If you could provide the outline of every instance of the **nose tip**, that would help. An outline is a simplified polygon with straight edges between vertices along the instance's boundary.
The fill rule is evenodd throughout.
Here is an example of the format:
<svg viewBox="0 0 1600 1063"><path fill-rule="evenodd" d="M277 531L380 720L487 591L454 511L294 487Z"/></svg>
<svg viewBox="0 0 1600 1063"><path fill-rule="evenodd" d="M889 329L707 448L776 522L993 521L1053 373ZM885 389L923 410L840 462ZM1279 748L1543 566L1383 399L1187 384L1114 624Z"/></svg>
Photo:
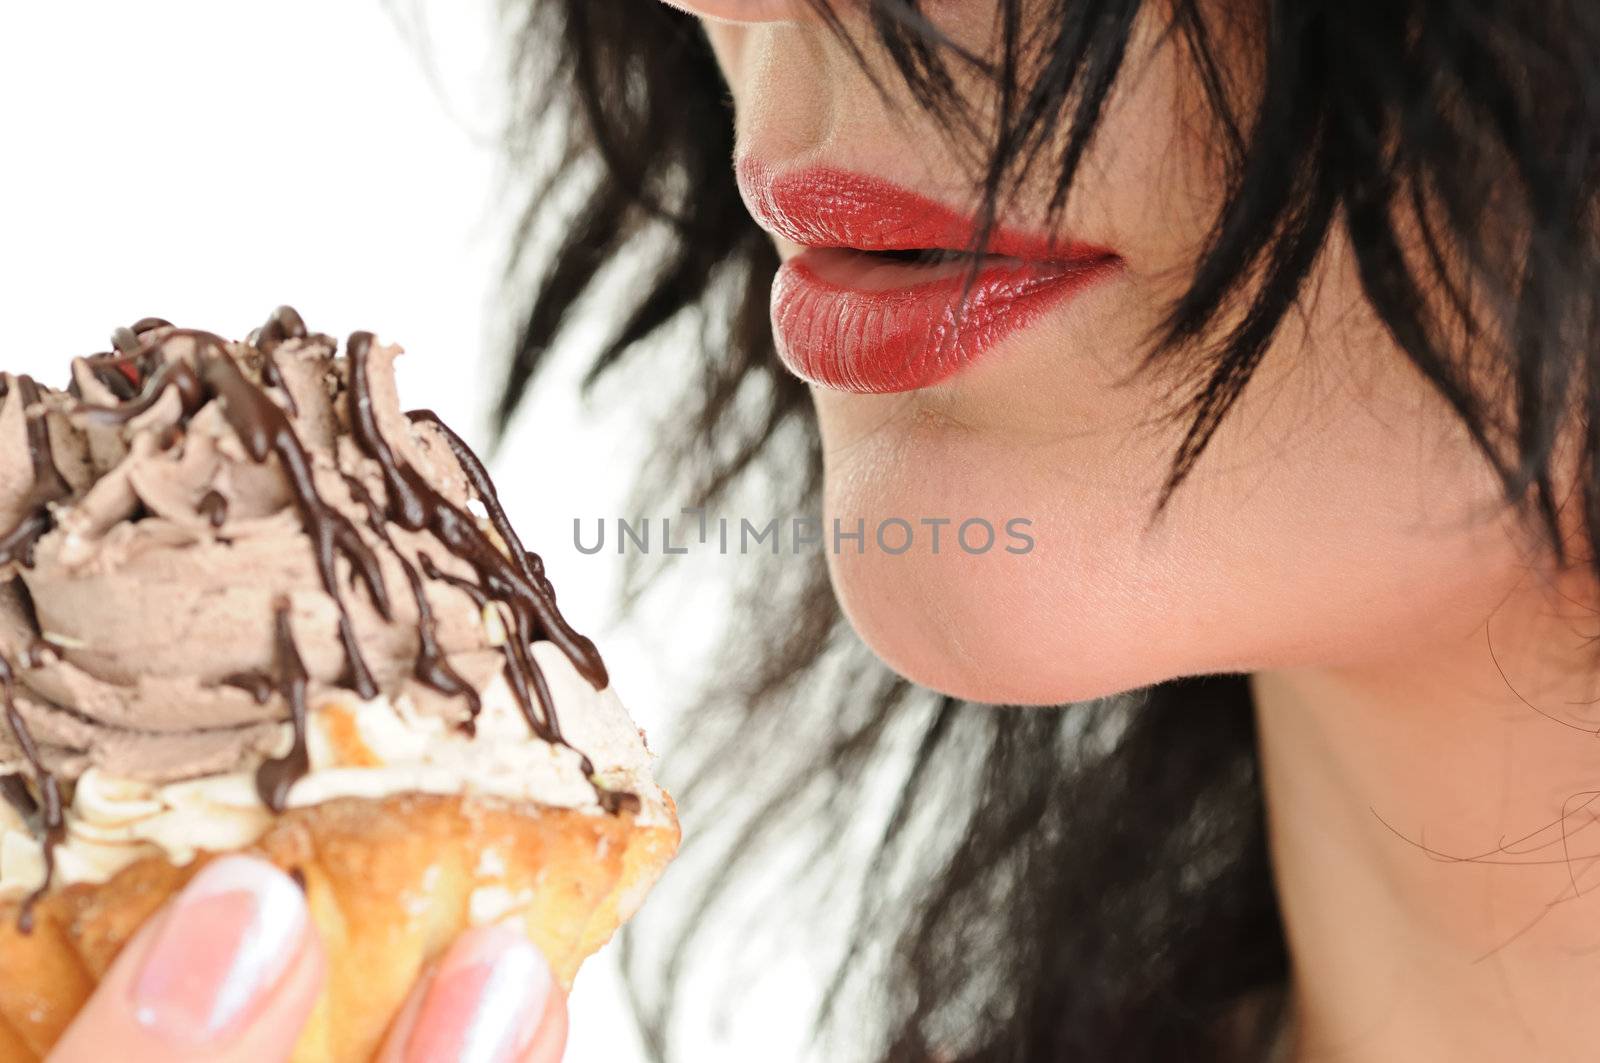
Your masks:
<svg viewBox="0 0 1600 1063"><path fill-rule="evenodd" d="M816 18L816 5L810 0L664 0L668 5L699 17L721 22L746 23L794 22Z"/></svg>

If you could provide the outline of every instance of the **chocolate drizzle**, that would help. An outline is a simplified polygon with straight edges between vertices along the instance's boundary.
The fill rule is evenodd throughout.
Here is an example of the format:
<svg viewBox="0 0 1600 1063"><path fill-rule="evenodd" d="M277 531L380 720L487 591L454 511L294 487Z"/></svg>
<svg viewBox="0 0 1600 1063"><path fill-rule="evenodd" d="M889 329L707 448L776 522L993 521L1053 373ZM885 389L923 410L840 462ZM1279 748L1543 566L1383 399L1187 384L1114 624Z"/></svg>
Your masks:
<svg viewBox="0 0 1600 1063"><path fill-rule="evenodd" d="M269 316L267 322L252 334L249 343L264 355L270 357L285 340L307 338L308 330L301 315L290 306L278 306ZM279 382L264 372L263 378L270 386L279 386Z"/></svg>
<svg viewBox="0 0 1600 1063"><path fill-rule="evenodd" d="M217 529L221 528L226 521L228 510L228 501L226 497L216 490L209 490L200 500L196 507L199 514L205 517L212 528Z"/></svg>
<svg viewBox="0 0 1600 1063"><path fill-rule="evenodd" d="M351 433L360 447L379 467L389 496L385 514L392 523L411 531L429 530L452 554L472 567L487 598L503 603L511 614L513 631L502 647L507 657L507 678L532 731L546 741L572 748L563 736L546 680L531 653L531 643L542 636L559 647L594 688L603 690L608 681L606 670L592 642L571 629L559 613L543 579L531 578L531 562L519 563L497 548L467 512L454 505L409 465L400 461L382 434L374 411L367 370L373 336L357 331L348 340ZM576 749L585 775L591 779L601 803L611 810L618 797L595 782L593 763Z"/></svg>
<svg viewBox="0 0 1600 1063"><path fill-rule="evenodd" d="M562 624L566 623L555 608L555 594L538 555L526 550L511 525L485 466L464 440L430 410L413 410L406 415L414 423L429 423L444 437L515 565L529 585L538 587L547 598L551 611ZM507 663L506 673L516 698L538 734L538 725L533 722L528 688L531 684L549 713L551 702L542 674L526 648L525 621L513 611L518 634L501 647ZM467 593L481 609L490 600L481 587L439 571L425 553L418 556L429 578L446 582ZM609 812L638 811L642 804L636 794L606 790L595 785L601 805ZM589 647L600 670L598 683L592 676L590 682L601 690L608 681L603 664L589 639L570 633ZM592 762L580 750L586 776L594 774ZM570 746L558 733L552 740Z"/></svg>
<svg viewBox="0 0 1600 1063"><path fill-rule="evenodd" d="M543 576L528 553L502 533L508 549L521 555L519 560L508 559L479 528L471 516L448 501L408 465L399 464L378 430L366 378L366 363L372 340L370 333L354 333L346 344L351 366L352 433L365 451L379 463L391 494L388 515L396 523L411 530L428 529L454 554L472 566L491 596L507 603L528 629L529 641L541 635L559 647L597 691L609 683L607 670L592 642L572 629L559 612ZM493 492L479 496L491 514L500 506L489 507ZM425 413L416 420L427 420L431 415ZM469 468L469 482L475 480Z"/></svg>
<svg viewBox="0 0 1600 1063"><path fill-rule="evenodd" d="M86 404L80 407L80 412L85 416L105 424L124 425L153 408L170 387L177 387L180 396L184 417L190 416L203 404L205 396L201 383L193 367L186 361L166 362L146 383L141 393L135 398L112 407L103 407ZM179 335L203 338L221 344L220 338L207 333L195 333L186 331L169 333L160 343Z"/></svg>
<svg viewBox="0 0 1600 1063"><path fill-rule="evenodd" d="M310 336L298 312L280 306L245 345L234 345L207 331L177 329L161 318L147 318L114 333L114 352L85 360L116 402L105 407L79 402L73 414L103 425L124 426L150 411L173 389L179 395L177 423L166 428L162 445L179 445L191 417L213 400L251 461L275 463L287 486L323 589L336 606L346 669L338 682L367 700L381 693L357 640L346 596L363 592L383 621L393 622L394 614L376 548L385 548L398 561L417 609L414 680L445 697L463 699L468 712L461 729L474 735L481 706L479 693L449 664L425 581L441 583L465 593L481 610L497 609L508 630L500 646L508 686L534 735L568 748L545 676L533 656L533 642L547 638L597 691L608 684L607 670L592 642L566 624L540 558L525 548L511 527L486 469L464 442L428 410L413 411L407 424L429 424L447 444L488 517L486 526L442 494L386 440L374 408L369 373L373 336L359 331L347 340L348 428L357 448L381 473L382 495L341 471L352 500L366 512L365 531L320 494L314 462L295 430L295 401L273 356L286 343ZM262 762L255 776L260 799L276 813L285 809L292 786L310 769L306 733L310 677L290 630L291 603L284 597L275 604L273 671L242 672L222 680L264 705L276 695L286 704L294 742L286 755ZM35 544L54 526L53 506L73 493L55 463L39 388L30 377L0 375L0 399L22 403L33 481L16 525L0 534L0 566L32 564ZM55 846L64 834L61 793L15 703L12 663L0 657L4 715L32 775L32 789L22 773L0 776L0 791L43 840L46 879L23 907L23 929L31 925L33 905L52 882ZM443 571L426 552L415 550L415 565L397 543L394 528L430 534L474 578ZM641 808L637 795L603 788L587 755L574 749L602 808L611 813ZM216 530L228 523L229 499L214 488L201 495L195 509ZM34 668L61 648L40 639L23 651L24 663ZM189 339L193 349L176 354L170 345ZM255 367L259 382L246 375L245 367Z"/></svg>
<svg viewBox="0 0 1600 1063"><path fill-rule="evenodd" d="M71 494L71 487L56 467L46 419L42 410L30 413L29 408L39 406L40 396L37 385L30 376L24 375L16 379L18 398L23 402L27 427L27 442L33 474L33 484L28 502L29 507L39 507L62 499Z"/></svg>
<svg viewBox="0 0 1600 1063"><path fill-rule="evenodd" d="M262 382L281 391L285 398L286 408L292 417L299 413L293 397L286 386L274 356L276 350L285 340L306 338L308 334L307 328L299 313L289 306L280 306L273 311L265 324L251 335L250 342L262 355Z"/></svg>
<svg viewBox="0 0 1600 1063"><path fill-rule="evenodd" d="M263 381L266 385L277 388L283 396L285 408L291 417L298 416L298 407L292 394L284 383L280 369L271 353L264 353L261 372Z"/></svg>
<svg viewBox="0 0 1600 1063"><path fill-rule="evenodd" d="M476 734L476 719L481 711L481 700L478 694L449 664L445 653L437 640L436 621L422 581L415 568L398 549L384 524L382 511L363 486L352 477L346 476L345 480L355 501L367 510L369 527L378 538L387 545L402 568L413 594L418 614L419 649L413 671L414 677L424 685L446 696L461 696L467 701L468 715L461 729L470 736Z"/></svg>
<svg viewBox="0 0 1600 1063"><path fill-rule="evenodd" d="M260 463L275 455L291 489L305 534L311 539L321 583L340 611L339 631L346 655L349 685L365 700L378 696L378 688L361 654L337 580L336 559L342 556L366 587L373 604L385 621L394 619L377 558L349 519L322 499L315 485L311 462L286 413L245 377L230 357L208 359L202 366L204 384L223 401L225 416L251 459Z"/></svg>
<svg viewBox="0 0 1600 1063"><path fill-rule="evenodd" d="M63 655L61 647L44 637L34 638L26 649L23 659L24 665L30 669L36 669L42 667L51 659L59 660Z"/></svg>
<svg viewBox="0 0 1600 1063"><path fill-rule="evenodd" d="M223 685L240 689L250 695L257 705L264 705L269 701L276 688L276 684L272 677L260 672L241 672L228 676L221 681Z"/></svg>
<svg viewBox="0 0 1600 1063"><path fill-rule="evenodd" d="M37 746L16 704L14 671L10 662L0 655L0 695L6 721L32 772L41 799L35 800L18 776L7 776L3 794L40 836L45 872L44 881L23 901L18 918L18 930L24 934L31 933L33 925L33 908L49 888L54 870L54 850L65 835L65 822L58 780L44 765Z"/></svg>
<svg viewBox="0 0 1600 1063"><path fill-rule="evenodd" d="M30 565L34 545L54 524L49 505L71 495L70 487L55 465L47 423L42 410L35 410L40 401L38 387L29 375L15 377L16 398L23 404L26 427L26 442L32 468L32 485L23 504L29 514L0 538L0 568L17 561Z"/></svg>
<svg viewBox="0 0 1600 1063"><path fill-rule="evenodd" d="M554 591L545 574L542 560L537 554L527 551L511 525L485 466L464 440L429 408L409 411L406 417L413 422L429 424L443 436L477 496L484 506L492 525L521 571L528 580L541 586L554 603Z"/></svg>
<svg viewBox="0 0 1600 1063"><path fill-rule="evenodd" d="M343 557L366 586L373 603L385 620L393 618L375 555L361 539L353 524L321 498L315 486L311 461L283 409L245 377L229 352L227 342L214 334L196 330L170 330L155 342L155 352L176 337L196 340L195 360L199 369L184 360L165 362L137 400L112 408L84 406L84 414L112 424L124 424L153 407L170 386L179 389L185 419L211 398L221 398L225 417L252 460L259 463L275 456L292 492L305 534L310 538L323 587L337 605L340 613L339 631L346 657L348 684L364 698L376 697L378 688L362 656L344 601L337 587L336 558Z"/></svg>
<svg viewBox="0 0 1600 1063"><path fill-rule="evenodd" d="M277 690L289 707L293 736L292 748L282 757L264 761L257 770L256 780L258 793L267 807L277 814L287 808L287 797L292 785L309 771L309 758L306 735L308 674L293 640L289 618L290 610L288 600L281 600L276 607L275 630L276 684Z"/></svg>
<svg viewBox="0 0 1600 1063"><path fill-rule="evenodd" d="M31 564L33 545L52 527L52 520L46 511L33 511L0 539L0 568L17 561L25 565Z"/></svg>

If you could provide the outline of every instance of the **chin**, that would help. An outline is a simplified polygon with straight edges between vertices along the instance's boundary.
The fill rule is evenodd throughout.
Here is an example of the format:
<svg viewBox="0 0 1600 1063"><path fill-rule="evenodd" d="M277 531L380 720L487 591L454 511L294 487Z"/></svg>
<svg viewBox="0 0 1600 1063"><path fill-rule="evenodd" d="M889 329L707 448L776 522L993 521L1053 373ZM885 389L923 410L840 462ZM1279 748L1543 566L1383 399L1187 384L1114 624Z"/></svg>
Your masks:
<svg viewBox="0 0 1600 1063"><path fill-rule="evenodd" d="M989 704L1052 705L1113 695L1166 678L1160 662L1152 660L1147 648L1162 644L1143 633L1128 631L1127 617L1108 611L1104 591L1081 581L1078 595L1061 595L1059 580L1044 578L1040 559L1027 555L952 556L860 554L849 551L828 555L834 590L848 621L874 654L899 675L942 694Z"/></svg>
<svg viewBox="0 0 1600 1063"><path fill-rule="evenodd" d="M1112 695L1171 677L1201 662L1189 658L1195 640L1182 638L1182 612L1152 582L1152 573L1168 570L1140 563L1136 542L1143 514L1127 475L1088 456L1080 439L1059 448L1019 448L1003 433L926 416L917 401L862 401L818 394L826 457L824 527L867 528L862 550L852 543L825 543L834 592L848 621L871 650L892 670L923 687L966 700L992 704L1051 705ZM917 526L912 546L897 555L878 543L873 529L894 518ZM960 526L979 518L994 530L993 544L980 526L963 541ZM935 554L928 518L946 519ZM1062 476L1061 467L1075 458L1074 476Z"/></svg>

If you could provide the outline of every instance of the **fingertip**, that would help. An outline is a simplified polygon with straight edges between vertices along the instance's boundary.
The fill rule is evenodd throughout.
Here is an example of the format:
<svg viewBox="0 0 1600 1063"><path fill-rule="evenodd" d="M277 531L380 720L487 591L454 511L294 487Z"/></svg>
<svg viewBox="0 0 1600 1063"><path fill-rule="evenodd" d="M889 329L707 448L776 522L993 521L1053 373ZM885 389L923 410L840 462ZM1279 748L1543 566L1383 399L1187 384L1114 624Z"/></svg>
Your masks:
<svg viewBox="0 0 1600 1063"><path fill-rule="evenodd" d="M522 1058L521 1063L559 1063L563 1055L568 1035L568 1021L567 996L557 984L547 999L543 1013L532 1042Z"/></svg>
<svg viewBox="0 0 1600 1063"><path fill-rule="evenodd" d="M149 1060L269 1060L287 1058L324 981L326 961L302 891L289 876L261 858L234 853L211 861L128 942L51 1057L52 1063L66 1063L113 1058L133 1063Z"/></svg>
<svg viewBox="0 0 1600 1063"><path fill-rule="evenodd" d="M406 1062L469 1058L510 1063L530 1058L542 1060L558 1059L565 1036L564 997L541 953L516 926L496 923L462 932L415 991L397 1019L382 1059ZM548 1051L552 1008L558 1025L553 1057ZM535 1046L540 1046L541 1055L529 1056Z"/></svg>

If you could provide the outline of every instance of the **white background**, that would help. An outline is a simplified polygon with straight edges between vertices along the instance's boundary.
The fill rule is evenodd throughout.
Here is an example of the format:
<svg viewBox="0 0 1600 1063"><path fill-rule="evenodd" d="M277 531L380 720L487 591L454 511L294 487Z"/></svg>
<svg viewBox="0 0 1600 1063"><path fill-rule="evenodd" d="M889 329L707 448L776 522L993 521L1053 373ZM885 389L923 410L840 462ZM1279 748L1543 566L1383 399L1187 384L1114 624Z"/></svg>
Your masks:
<svg viewBox="0 0 1600 1063"><path fill-rule="evenodd" d="M365 327L408 348L400 364L402 400L409 406L431 406L475 443L484 443L487 403L510 314L497 298L500 261L514 200L502 196L500 137L507 106L491 0L437 0L389 11L377 0L103 0L12 1L0 19L0 367L64 384L69 357L106 349L111 328L150 314L240 337L280 302L296 305L314 329L338 336ZM576 402L568 374L549 379L539 402L526 411L495 470L514 520L545 559L574 625L598 633L617 687L643 727L655 734L663 723L661 648L645 635L613 628L609 595L617 559L581 556L572 547L572 519L615 513L641 441ZM624 1063L641 1058L607 953L588 964L575 990L569 1060ZM769 1050L783 1025L757 1017Z"/></svg>

